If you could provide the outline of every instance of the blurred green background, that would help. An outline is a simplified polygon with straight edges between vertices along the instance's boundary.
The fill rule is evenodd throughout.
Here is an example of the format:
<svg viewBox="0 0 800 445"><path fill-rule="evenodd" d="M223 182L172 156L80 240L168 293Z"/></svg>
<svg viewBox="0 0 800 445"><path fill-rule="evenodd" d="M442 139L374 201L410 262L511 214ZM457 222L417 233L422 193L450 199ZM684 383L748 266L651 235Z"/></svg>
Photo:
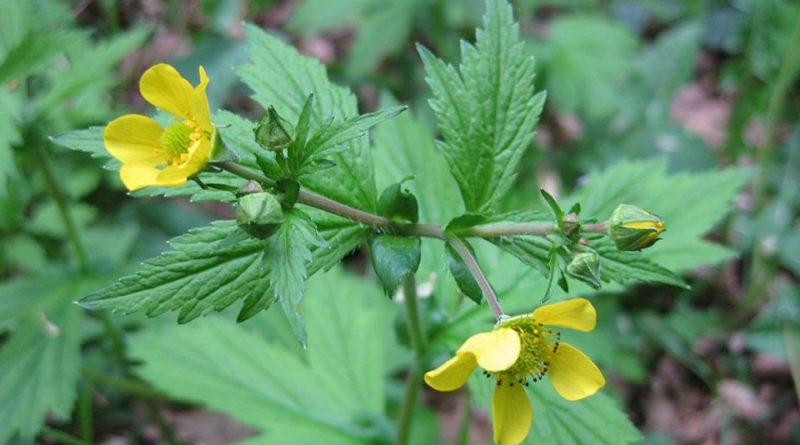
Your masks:
<svg viewBox="0 0 800 445"><path fill-rule="evenodd" d="M0 374L0 442L83 443L228 443L248 437L250 431L233 420L166 396L139 378L136 361L148 359L147 339L175 320L82 312L70 302L135 268L138 262L165 249L167 239L233 213L225 205L193 204L184 199L133 199L101 161L53 145L49 138L69 130L102 125L126 111L151 112L137 92L138 76L149 66L166 60L196 83L196 66L203 64L212 80L208 90L212 109L225 108L255 120L261 113L233 69L247 60L242 24L247 21L284 37L305 54L322 60L332 79L355 90L363 111L374 110L387 92L408 105L423 124L418 130L435 132L424 75L414 44L420 42L448 61L458 61L459 39L470 39L484 12L482 0L206 0L184 1L128 0L0 0ZM687 272L691 290L642 285L596 297L602 335L590 347L631 419L643 431L644 443L800 443L800 414L797 385L800 381L800 107L800 4L787 0L560 0L513 0L522 34L536 58L538 87L547 90L548 103L505 209L529 208L533 190L544 188L561 197L586 181L587 175L626 160L662 160L668 173L699 172L731 166L747 169L750 179L733 200L733 210L707 237L730 248L709 251L703 262L718 264ZM243 329L295 348L277 315L268 314ZM426 394L445 438L455 435L454 402ZM347 258L348 277L325 278L339 283L366 272L363 252ZM475 444L488 427L478 412L473 418ZM362 291L380 299L377 286L355 283ZM55 330L63 337L55 346L44 337ZM632 162L620 174L642 174ZM156 369L145 377L158 380Z"/></svg>

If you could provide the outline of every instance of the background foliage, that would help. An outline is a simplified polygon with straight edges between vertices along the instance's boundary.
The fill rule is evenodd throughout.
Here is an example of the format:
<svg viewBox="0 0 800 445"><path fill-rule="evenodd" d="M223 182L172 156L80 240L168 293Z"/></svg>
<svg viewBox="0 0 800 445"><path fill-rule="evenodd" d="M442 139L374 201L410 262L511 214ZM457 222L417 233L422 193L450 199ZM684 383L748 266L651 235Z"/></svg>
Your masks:
<svg viewBox="0 0 800 445"><path fill-rule="evenodd" d="M380 192L399 181L418 198L420 221L445 223L464 212L494 210L505 219L550 217L537 189L548 189L566 208L580 201L583 215L605 218L619 202L631 202L663 216L668 228L663 241L641 254L606 251L602 291L570 281L570 295L589 295L599 311L598 332L569 339L596 360L611 383L602 393L579 403L564 403L546 384L533 387L534 427L526 443L599 443L798 442L797 382L800 377L800 260L800 158L797 79L800 68L800 7L789 0L644 1L522 0L513 2L519 33L499 10L484 24L484 1L404 0L210 0L190 2L34 1L0 0L0 361L0 443L107 443L120 436L131 443L320 443L391 443L410 356L406 322L395 300L386 298L370 265L369 229L304 208L316 224L316 235L297 213L279 239L288 251L310 244L304 255L271 258L285 265L252 266L264 245L253 242L217 247L233 230L231 208L229 194L199 189L147 189L128 197L98 140L104 124L125 111L150 112L136 91L138 75L154 62L169 61L191 80L199 63L209 71L209 96L225 142L248 164L255 166L250 128L269 104L294 123L312 91L310 127L403 103L411 108L330 155L337 167L301 179L305 187L365 210L377 211ZM463 297L452 278L442 244L423 239L418 278L430 363L438 363L468 335L490 326L492 314ZM528 311L543 298L547 271L547 250L534 238L471 243L508 312ZM412 443L487 443L486 408L490 386L474 378L468 391L446 396L425 392L415 413ZM94 309L110 307L133 315L84 310L71 302L89 295ZM304 290L295 278L314 274ZM285 310L262 311L278 300ZM489 105L513 111L498 116ZM220 172L215 181L234 181ZM553 300L567 295L555 288Z"/></svg>

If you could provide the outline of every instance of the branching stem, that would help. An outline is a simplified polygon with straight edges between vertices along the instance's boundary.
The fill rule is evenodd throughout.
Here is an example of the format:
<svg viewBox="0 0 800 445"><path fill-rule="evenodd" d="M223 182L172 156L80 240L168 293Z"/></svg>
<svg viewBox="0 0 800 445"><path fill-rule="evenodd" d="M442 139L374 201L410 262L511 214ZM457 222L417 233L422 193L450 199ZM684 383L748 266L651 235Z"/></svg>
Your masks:
<svg viewBox="0 0 800 445"><path fill-rule="evenodd" d="M382 216L355 208L305 189L301 189L298 196L298 202L372 227L377 231L407 236L429 237L446 240L445 227L437 224L422 224L398 223ZM481 226L465 229L458 232L459 236L466 237L495 238L505 236L519 236L530 235L543 236L556 233L558 229L555 225L516 224L497 226ZM261 174L236 164L226 161L213 164L245 179L255 181L266 187L274 187L277 182ZM584 225L584 231L591 232L604 232L607 227L606 223Z"/></svg>

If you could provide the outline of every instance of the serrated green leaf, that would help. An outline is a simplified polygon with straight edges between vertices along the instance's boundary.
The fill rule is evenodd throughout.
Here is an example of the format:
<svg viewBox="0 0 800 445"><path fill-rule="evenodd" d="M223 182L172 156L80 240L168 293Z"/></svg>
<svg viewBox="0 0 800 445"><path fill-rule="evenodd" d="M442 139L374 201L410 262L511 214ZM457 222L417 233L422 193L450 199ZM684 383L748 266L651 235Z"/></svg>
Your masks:
<svg viewBox="0 0 800 445"><path fill-rule="evenodd" d="M510 5L505 0L487 0L483 29L477 31L475 46L462 42L460 72L438 59L425 49L420 47L420 54L424 63L428 82L434 95L430 103L436 115L439 128L444 138L441 149L459 186L467 211L479 212L491 209L510 187L516 176L515 170L525 150L533 137L533 128L542 110L544 95L534 93L534 62L518 36L518 27L513 18Z"/></svg>
<svg viewBox="0 0 800 445"><path fill-rule="evenodd" d="M415 273L419 267L421 256L421 239L416 237L401 237L389 235L374 236L370 241L371 257L373 267L380 280L387 295L392 295L399 286L404 278Z"/></svg>
<svg viewBox="0 0 800 445"><path fill-rule="evenodd" d="M218 221L210 226L196 229L171 241L173 249L143 263L142 268L138 273L123 278L109 286L81 300L83 306L95 309L105 308L126 313L145 311L149 317L177 310L179 322L184 323L213 310L221 310L241 299L248 299L248 317L254 314L253 308L266 308L276 297L270 286L270 270L262 266L261 257L265 248L262 241L253 239L226 246L222 242L239 228L233 221ZM321 215L317 213L313 217L321 236L331 246L327 248L312 247L313 259L307 266L307 275L335 264L344 255L366 239L369 230L337 217Z"/></svg>
<svg viewBox="0 0 800 445"><path fill-rule="evenodd" d="M326 69L318 61L302 56L292 47L254 26L247 25L246 29L249 45L250 64L241 67L238 71L242 79L254 92L254 97L265 109L273 105L279 114L290 121L297 121L304 102L310 93L314 95L313 112L311 118L311 129L319 129L328 119L343 120L358 116L356 98L348 89L331 83L327 76ZM324 175L305 175L300 178L301 185L328 197L368 211L374 211L377 200L372 160L367 137L363 135L349 141L346 149L330 156L336 166L326 170Z"/></svg>
<svg viewBox="0 0 800 445"><path fill-rule="evenodd" d="M32 33L19 42L17 46L9 51L0 65L0 84L10 79L20 79L45 67L57 54L66 50L71 46L86 39L86 33L79 31L53 31L44 33Z"/></svg>
<svg viewBox="0 0 800 445"><path fill-rule="evenodd" d="M355 76L361 76L375 68L383 57L400 51L404 46L413 28L415 15L420 6L419 1L413 0L402 1L388 0L372 8L359 23L354 40L349 50L346 69L348 74Z"/></svg>
<svg viewBox="0 0 800 445"><path fill-rule="evenodd" d="M52 87L40 100L37 105L40 112L48 113L70 96L74 95L90 85L98 83L103 76L109 76L108 71L124 57L142 45L152 31L150 27L139 27L100 42L87 49L81 48L79 52L68 52L67 57L71 62L66 70L53 70L48 73L53 82Z"/></svg>
<svg viewBox="0 0 800 445"><path fill-rule="evenodd" d="M547 88L551 100L561 109L574 112L583 112L594 118L607 118L617 109L619 102L619 92L632 70L631 60L637 44L635 36L621 24L597 15L564 15L553 20L547 40L547 46L542 47L543 59L545 60Z"/></svg>
<svg viewBox="0 0 800 445"><path fill-rule="evenodd" d="M308 323L308 348L301 355L231 322L212 317L185 327L172 326L160 331L144 331L131 339L132 356L143 362L138 374L166 393L181 400L202 403L212 409L222 411L264 433L263 443L273 444L320 443L338 445L367 444L386 439L374 437L378 428L370 427L371 419L383 419L386 375L389 371L389 356L395 352L391 330L385 330L395 315L394 305L384 299L375 298L380 292L377 287L339 272L311 280L302 307ZM169 343L158 340L169 337ZM360 310L351 310L355 304Z"/></svg>
<svg viewBox="0 0 800 445"><path fill-rule="evenodd" d="M595 172L590 175L585 186L563 202L582 202L584 216L606 220L618 203L630 203L663 217L667 231L662 235L663 240L642 253L642 258L647 258L671 270L684 271L730 258L734 254L733 250L714 245L702 239L709 230L730 211L730 204L735 195L752 173L746 170L736 169L717 170L698 173L669 173L664 160L622 161L601 172Z"/></svg>
<svg viewBox="0 0 800 445"><path fill-rule="evenodd" d="M550 252L553 246L552 242L543 236L507 236L487 239L492 243L514 255L524 263L538 270L543 276L548 277L551 269L550 262ZM552 228L557 225L552 213L539 211L521 211L495 215L480 227L499 227L524 223Z"/></svg>
<svg viewBox="0 0 800 445"><path fill-rule="evenodd" d="M321 239L314 224L300 210L294 209L284 215L284 221L279 230L267 240L266 245L262 259L263 265L269 272L269 280L275 294L279 298L285 298L295 306L302 298L306 277L306 266L313 258L311 248L321 248L326 246L325 240Z"/></svg>
<svg viewBox="0 0 800 445"><path fill-rule="evenodd" d="M638 252L620 252L611 240L601 235L588 235L589 246L601 256L601 276L604 282L613 281L622 284L628 281L659 282L686 288L686 283L678 276L669 270L650 261L645 254ZM536 269L546 277L550 277L553 270L550 253L554 246L552 242L545 237L539 236L508 236L488 239L494 244L515 256L524 263ZM501 221L485 225L489 227L520 223L548 226L551 227L555 224L552 215L534 211L535 212L516 212L499 215L493 218Z"/></svg>
<svg viewBox="0 0 800 445"><path fill-rule="evenodd" d="M50 288L45 298L51 302L47 307L30 315L28 319L19 326L0 350L0 411L3 420L0 424L0 443L4 443L17 433L23 439L32 439L43 425L48 415L58 419L68 419L76 394L76 387L80 366L80 311L72 302L76 285L72 281L67 287L63 284Z"/></svg>
<svg viewBox="0 0 800 445"><path fill-rule="evenodd" d="M449 270L461 292L477 304L481 304L483 297L483 293L479 285L465 263L454 249L448 243L445 247L445 259ZM473 250L469 244L465 243L470 250Z"/></svg>
<svg viewBox="0 0 800 445"><path fill-rule="evenodd" d="M622 284L628 281L657 282L685 288L689 287L683 279L673 272L651 261L647 256L640 252L624 252L617 249L612 240L600 235L587 237L591 247L601 256L601 276L604 282L613 281Z"/></svg>

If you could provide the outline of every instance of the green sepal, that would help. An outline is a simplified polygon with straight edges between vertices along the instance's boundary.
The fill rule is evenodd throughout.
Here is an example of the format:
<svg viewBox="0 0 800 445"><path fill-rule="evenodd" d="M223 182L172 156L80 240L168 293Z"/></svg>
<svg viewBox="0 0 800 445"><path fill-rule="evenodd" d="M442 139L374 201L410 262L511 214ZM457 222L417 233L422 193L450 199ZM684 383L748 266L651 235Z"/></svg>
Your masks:
<svg viewBox="0 0 800 445"><path fill-rule="evenodd" d="M445 244L445 258L449 269L458 287L464 295L477 304L481 304L483 298L483 294L479 285L469 270L467 266L458 254L449 244ZM472 247L465 241L465 245L474 254Z"/></svg>
<svg viewBox="0 0 800 445"><path fill-rule="evenodd" d="M380 235L371 238L369 243L371 251L372 265L387 295L391 295L401 283L404 278L415 273L419 266L421 258L421 240L417 237L403 237L388 235Z"/></svg>
<svg viewBox="0 0 800 445"><path fill-rule="evenodd" d="M265 239L275 233L284 221L283 213L281 205L275 197L271 193L265 192L249 193L239 198L235 212L238 226L254 237L261 239Z"/></svg>
<svg viewBox="0 0 800 445"><path fill-rule="evenodd" d="M540 192L545 201L555 217L559 228L564 233L564 213L563 211L553 196L543 189L540 189Z"/></svg>
<svg viewBox="0 0 800 445"><path fill-rule="evenodd" d="M600 270L601 266L600 258L598 254L594 252L584 252L575 256L567 266L566 270L568 275L585 283L595 289L599 289L602 284L601 274Z"/></svg>
<svg viewBox="0 0 800 445"><path fill-rule="evenodd" d="M388 186L381 195L378 201L378 213L383 216L392 220L417 223L419 218L419 207L416 197L409 191L401 186L403 183L412 178L405 178L399 182Z"/></svg>
<svg viewBox="0 0 800 445"><path fill-rule="evenodd" d="M659 235L666 230L661 217L633 205L625 204L620 204L615 209L609 219L608 235L614 242L620 251L634 251L643 249L651 246L659 240Z"/></svg>
<svg viewBox="0 0 800 445"><path fill-rule="evenodd" d="M271 151L282 151L291 145L294 137L295 130L292 124L278 114L274 107L270 106L262 117L253 129L255 140L262 148Z"/></svg>

